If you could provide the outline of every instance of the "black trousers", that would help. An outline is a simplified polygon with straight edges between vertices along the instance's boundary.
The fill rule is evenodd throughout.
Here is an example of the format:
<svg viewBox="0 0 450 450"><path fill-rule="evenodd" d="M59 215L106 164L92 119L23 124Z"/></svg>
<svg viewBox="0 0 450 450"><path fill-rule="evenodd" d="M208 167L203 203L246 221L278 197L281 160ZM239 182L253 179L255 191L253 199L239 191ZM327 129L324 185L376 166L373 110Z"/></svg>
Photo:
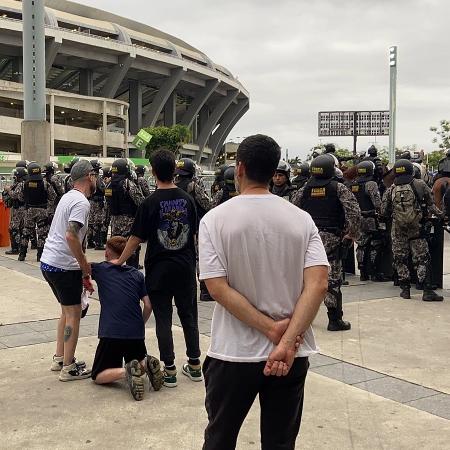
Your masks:
<svg viewBox="0 0 450 450"><path fill-rule="evenodd" d="M156 332L160 354L160 359L166 366L170 366L174 364L175 359L172 330L172 318L173 312L172 299L173 297L183 330L186 346L186 354L188 358L194 360L200 358L201 354L199 344L198 315L196 285L180 290L154 291L150 291L149 295L153 308L156 325Z"/></svg>
<svg viewBox="0 0 450 450"><path fill-rule="evenodd" d="M239 430L258 394L261 410L260 424L261 444L261 450L295 450L295 443L300 427L303 406L304 384L309 365L308 358L296 358L288 375L284 377L266 376L262 373L266 362L248 363L227 362L207 357L203 365L203 370L205 378L206 394L205 404L209 422L205 431L205 441L202 450L235 450Z"/></svg>

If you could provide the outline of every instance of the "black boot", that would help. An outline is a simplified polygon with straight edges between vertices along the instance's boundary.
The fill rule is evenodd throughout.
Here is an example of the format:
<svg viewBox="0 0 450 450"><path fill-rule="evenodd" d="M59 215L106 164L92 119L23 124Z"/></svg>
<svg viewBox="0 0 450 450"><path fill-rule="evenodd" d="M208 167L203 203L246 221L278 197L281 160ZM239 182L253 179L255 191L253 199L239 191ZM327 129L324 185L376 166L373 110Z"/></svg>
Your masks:
<svg viewBox="0 0 450 450"><path fill-rule="evenodd" d="M401 287L400 297L404 298L405 299L411 299L410 290L410 284L408 283L401 283L400 281L400 289Z"/></svg>
<svg viewBox="0 0 450 450"><path fill-rule="evenodd" d="M38 247L37 250L37 262L40 262L40 259L42 255L43 251L43 247Z"/></svg>
<svg viewBox="0 0 450 450"><path fill-rule="evenodd" d="M360 281L364 282L369 280L369 277L367 273L364 269L360 269Z"/></svg>
<svg viewBox="0 0 450 450"><path fill-rule="evenodd" d="M340 290L336 293L337 303L336 308L328 308L328 315L329 321L327 329L329 331L343 331L350 330L351 326L350 322L342 320L343 315L342 304L342 293Z"/></svg>
<svg viewBox="0 0 450 450"><path fill-rule="evenodd" d="M416 290L424 290L424 283L422 282L417 281L415 285Z"/></svg>
<svg viewBox="0 0 450 450"><path fill-rule="evenodd" d="M437 294L437 293L430 289L430 290L425 288L423 292L422 300L428 302L435 302L433 301L439 302L444 300L443 296Z"/></svg>
<svg viewBox="0 0 450 450"><path fill-rule="evenodd" d="M19 246L16 240L16 233L12 232L10 232L11 250L6 251L5 254L8 255L18 255L19 253Z"/></svg>
<svg viewBox="0 0 450 450"><path fill-rule="evenodd" d="M105 250L105 248L102 233L101 231L97 231L96 236L96 241L95 250Z"/></svg>
<svg viewBox="0 0 450 450"><path fill-rule="evenodd" d="M36 231L35 229L32 233L30 241L31 243L31 248L32 250L36 250L37 248L37 240Z"/></svg>
<svg viewBox="0 0 450 450"><path fill-rule="evenodd" d="M20 247L18 259L18 261L25 261L26 256L27 252L27 247L21 246Z"/></svg>

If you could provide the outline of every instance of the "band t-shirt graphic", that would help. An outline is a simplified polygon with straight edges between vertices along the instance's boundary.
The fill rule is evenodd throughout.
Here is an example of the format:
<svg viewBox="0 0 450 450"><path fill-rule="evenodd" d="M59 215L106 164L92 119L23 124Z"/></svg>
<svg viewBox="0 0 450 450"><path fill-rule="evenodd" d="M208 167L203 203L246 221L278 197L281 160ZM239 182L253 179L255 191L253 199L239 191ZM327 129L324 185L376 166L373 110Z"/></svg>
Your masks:
<svg viewBox="0 0 450 450"><path fill-rule="evenodd" d="M158 189L142 203L137 212L131 234L147 242L147 248L145 258L146 284L148 292L152 291L163 290L171 285L187 286L195 283L195 269L196 265L194 236L197 229L197 217L195 204L191 196L179 188L171 189Z"/></svg>

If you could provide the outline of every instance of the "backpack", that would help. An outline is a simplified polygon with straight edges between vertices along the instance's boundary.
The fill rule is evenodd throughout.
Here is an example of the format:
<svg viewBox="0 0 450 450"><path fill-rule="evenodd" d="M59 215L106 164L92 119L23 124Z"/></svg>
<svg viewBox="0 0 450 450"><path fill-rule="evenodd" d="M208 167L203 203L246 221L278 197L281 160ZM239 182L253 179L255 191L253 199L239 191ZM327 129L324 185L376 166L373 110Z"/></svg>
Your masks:
<svg viewBox="0 0 450 450"><path fill-rule="evenodd" d="M393 190L392 195L393 218L395 222L404 227L418 227L423 217L417 193L412 183L395 186Z"/></svg>

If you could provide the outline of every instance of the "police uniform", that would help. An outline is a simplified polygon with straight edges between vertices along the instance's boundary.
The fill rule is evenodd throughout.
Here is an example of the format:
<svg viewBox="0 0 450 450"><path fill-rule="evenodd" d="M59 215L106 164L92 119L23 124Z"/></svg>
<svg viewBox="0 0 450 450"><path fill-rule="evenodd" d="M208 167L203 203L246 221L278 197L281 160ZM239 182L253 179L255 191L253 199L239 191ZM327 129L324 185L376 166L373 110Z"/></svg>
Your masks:
<svg viewBox="0 0 450 450"><path fill-rule="evenodd" d="M13 171L14 181L9 189L3 193L4 199L8 207L10 207L10 217L9 230L11 245L11 250L4 253L12 256L13 255L18 255L19 251L25 216L25 203L21 194L23 191L23 184L27 174L26 168L18 167Z"/></svg>
<svg viewBox="0 0 450 450"><path fill-rule="evenodd" d="M225 183L224 178L224 174L226 170L228 167L228 165L222 165L216 170L215 174L215 178L213 183L211 187L211 198L213 199L218 192L223 188Z"/></svg>
<svg viewBox="0 0 450 450"><path fill-rule="evenodd" d="M422 301L442 301L443 297L438 295L432 290L431 273L431 261L428 244L423 232L422 225L425 217L432 213L439 217L444 215L435 205L431 190L422 180L414 178L414 169L411 162L401 158L395 164L393 169L395 174L394 182L385 193L383 197L381 212L385 217L392 217L392 229L391 233L394 262L401 290L400 296L404 298L410 298L410 273L408 265L410 255L417 274L418 283L423 283L424 287Z"/></svg>
<svg viewBox="0 0 450 450"><path fill-rule="evenodd" d="M131 168L129 162L125 159L121 158L114 161L111 168L112 178L105 191L105 196L108 202L109 209L111 216L111 236L118 236L129 237L131 229L138 206L145 200L140 189L131 179ZM140 247L135 254L126 263L138 268Z"/></svg>
<svg viewBox="0 0 450 450"><path fill-rule="evenodd" d="M343 236L348 235L353 238L357 237L360 228L361 212L355 197L345 185L334 180L334 160L328 155L320 155L311 162L311 178L302 189L294 193L292 203L301 208L310 214L319 230L319 233L326 251L330 267L328 282L328 291L325 298L325 304L328 310L328 316L329 320L328 331L348 330L352 326L343 320L341 284L342 284L342 266L341 253Z"/></svg>
<svg viewBox="0 0 450 450"><path fill-rule="evenodd" d="M105 186L100 176L100 171L102 167L101 162L95 159L90 161L93 168L97 175L96 186L96 190L89 199L90 205L88 228L88 248L94 248L97 250L105 250L102 229L104 225L105 213Z"/></svg>
<svg viewBox="0 0 450 450"><path fill-rule="evenodd" d="M235 171L235 167L231 166L225 170L224 175L224 180L223 186L220 190L216 192L211 202L211 209L240 194L236 191L234 176Z"/></svg>
<svg viewBox="0 0 450 450"><path fill-rule="evenodd" d="M370 275L373 280L377 280L379 276L379 259L383 242L381 234L378 229L378 220L377 216L380 211L381 205L381 198L377 183L373 181L374 169L374 164L370 161L363 161L357 165L357 172L358 176L354 182L350 185L350 189L356 198L361 210L361 231L357 240L357 249L356 254L361 281L367 281Z"/></svg>
<svg viewBox="0 0 450 450"><path fill-rule="evenodd" d="M290 165L286 162L281 159L275 172L275 176L277 174L285 175L286 181L283 185L279 186L275 185L273 180L271 181L269 190L273 194L283 198L286 200L290 201L295 189L291 184L290 177Z"/></svg>
<svg viewBox="0 0 450 450"><path fill-rule="evenodd" d="M296 177L294 177L291 181L292 186L297 190L303 188L306 183L310 177L310 172L309 165L306 163L302 163L298 169L298 173Z"/></svg>
<svg viewBox="0 0 450 450"><path fill-rule="evenodd" d="M56 199L56 193L53 188L47 181L43 179L40 166L36 163L30 163L28 167L28 178L23 184L23 191L21 200L25 202L26 213L25 211L24 227L20 247L19 260L24 261L26 256L28 243L35 230L37 235L37 261L39 261L50 228L49 221L49 213L53 210L53 205Z"/></svg>
<svg viewBox="0 0 450 450"><path fill-rule="evenodd" d="M110 212L109 203L106 199L106 195L105 198L104 219L102 229L102 239L104 243L106 243L109 229L111 221L111 216ZM110 182L112 176L110 167L105 167L103 170L102 181L104 185L106 191L106 188Z"/></svg>
<svg viewBox="0 0 450 450"><path fill-rule="evenodd" d="M65 194L64 184L64 180L56 171L58 168L57 164L53 162L49 162L44 166L45 172L45 179L52 187L56 194L56 198L49 210L50 216L52 218L56 209L58 203L61 198Z"/></svg>
<svg viewBox="0 0 450 450"><path fill-rule="evenodd" d="M146 198L151 195L150 188L148 182L145 178L146 167L142 165L138 165L135 170L137 177L137 183L141 190L144 197L145 198Z"/></svg>

